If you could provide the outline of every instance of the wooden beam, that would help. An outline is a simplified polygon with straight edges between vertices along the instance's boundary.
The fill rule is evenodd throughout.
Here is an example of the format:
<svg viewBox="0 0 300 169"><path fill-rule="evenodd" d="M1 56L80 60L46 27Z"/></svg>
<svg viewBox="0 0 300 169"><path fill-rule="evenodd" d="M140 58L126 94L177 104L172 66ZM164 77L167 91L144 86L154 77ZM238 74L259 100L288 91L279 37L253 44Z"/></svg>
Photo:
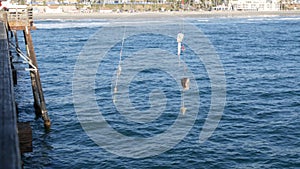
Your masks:
<svg viewBox="0 0 300 169"><path fill-rule="evenodd" d="M26 26L13 26L9 25L9 29L11 30L22 31L26 29ZM37 29L36 26L29 26L28 29L31 30L36 30Z"/></svg>

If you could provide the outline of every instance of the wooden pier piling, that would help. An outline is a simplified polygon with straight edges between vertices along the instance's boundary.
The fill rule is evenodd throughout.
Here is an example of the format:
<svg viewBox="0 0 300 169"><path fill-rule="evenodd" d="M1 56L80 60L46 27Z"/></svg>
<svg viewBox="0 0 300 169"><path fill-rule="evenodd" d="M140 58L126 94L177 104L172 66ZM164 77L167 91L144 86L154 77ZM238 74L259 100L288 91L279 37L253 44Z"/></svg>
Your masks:
<svg viewBox="0 0 300 169"><path fill-rule="evenodd" d="M8 30L14 37L14 47L17 53L25 58L29 65L29 69L30 73L32 90L34 101L34 106L37 117L41 116L44 121L44 126L48 129L51 125L47 110L42 88L38 66L31 34L31 30L36 30L35 26L33 26L32 9L28 8L21 7L19 8L14 8L8 11L7 16L7 22ZM19 47L17 32L22 30L24 36L26 52L25 57L24 55ZM9 42L12 43L12 37Z"/></svg>
<svg viewBox="0 0 300 169"><path fill-rule="evenodd" d="M32 10L23 7L19 9L15 8L11 11L6 12L0 11L0 90L0 168L15 169L22 168L20 154L23 153L32 151L32 131L29 123L17 123L17 111L14 93L14 87L17 83L17 73L12 62L11 50L15 50L19 57L21 57L28 63L31 80L32 89L34 101L34 105L37 115L42 117L44 121L44 125L46 129L50 129L50 119L49 119L44 97L37 62L30 31L35 29L32 19ZM23 31L25 42L26 50L25 54L20 50L18 41L17 31ZM13 36L14 36L15 43L12 42Z"/></svg>
<svg viewBox="0 0 300 169"><path fill-rule="evenodd" d="M21 153L32 152L32 132L31 127L29 122L19 122L18 124L17 122L18 131L19 143L20 147L20 151Z"/></svg>
<svg viewBox="0 0 300 169"><path fill-rule="evenodd" d="M29 65L30 71L30 75L32 84L32 88L34 99L34 106L36 110L37 115L41 115L44 121L45 127L50 127L50 120L47 113L45 102L43 94L42 87L40 80L40 76L39 74L37 62L32 41L32 37L28 27L25 27L25 31L24 29L23 31L25 42L27 53L27 57L28 55L31 60L31 63L35 66L35 70L34 67L31 65Z"/></svg>

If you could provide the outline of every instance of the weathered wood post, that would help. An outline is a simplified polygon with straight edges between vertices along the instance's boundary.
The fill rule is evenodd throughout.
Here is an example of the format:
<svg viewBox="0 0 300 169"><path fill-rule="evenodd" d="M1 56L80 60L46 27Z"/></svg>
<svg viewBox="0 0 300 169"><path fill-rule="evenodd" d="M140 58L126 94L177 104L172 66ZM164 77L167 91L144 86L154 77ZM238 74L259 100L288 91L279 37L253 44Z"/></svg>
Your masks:
<svg viewBox="0 0 300 169"><path fill-rule="evenodd" d="M36 57L32 41L32 37L28 26L26 26L25 30L23 30L27 54L30 59L32 63L36 68L35 70L31 65L29 65L30 71L31 80L32 86L32 90L34 98L34 105L36 112L38 116L41 115L44 121L44 124L46 128L49 128L51 124L49 119L47 109L46 111L46 106L42 89L42 85L41 85L39 72Z"/></svg>
<svg viewBox="0 0 300 169"><path fill-rule="evenodd" d="M17 31L15 30L11 31L13 32L13 36L15 37L15 46L17 50L19 47L18 39L17 35Z"/></svg>

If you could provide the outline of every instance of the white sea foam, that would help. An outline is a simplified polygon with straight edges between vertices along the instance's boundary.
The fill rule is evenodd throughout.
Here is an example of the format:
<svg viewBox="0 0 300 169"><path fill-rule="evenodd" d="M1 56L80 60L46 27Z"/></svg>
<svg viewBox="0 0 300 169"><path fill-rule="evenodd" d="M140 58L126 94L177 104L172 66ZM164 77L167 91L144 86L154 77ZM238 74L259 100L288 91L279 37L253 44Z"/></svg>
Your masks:
<svg viewBox="0 0 300 169"><path fill-rule="evenodd" d="M108 24L108 22L104 20L83 20L79 21L73 20L64 20L56 19L52 19L50 20L36 21L34 25L39 29L57 29L76 28L89 28L102 27Z"/></svg>
<svg viewBox="0 0 300 169"><path fill-rule="evenodd" d="M246 20L251 21L274 21L289 20L300 20L300 17L283 17L285 18L279 17L264 17L262 18L250 18Z"/></svg>
<svg viewBox="0 0 300 169"><path fill-rule="evenodd" d="M200 19L197 21L202 22L208 22L210 20L204 19Z"/></svg>
<svg viewBox="0 0 300 169"><path fill-rule="evenodd" d="M292 17L290 18L279 18L279 20L300 20L300 17Z"/></svg>
<svg viewBox="0 0 300 169"><path fill-rule="evenodd" d="M47 20L39 21L35 22L35 26L39 29L57 29L76 28L87 28L102 27L109 26L107 27L122 26L137 26L141 25L143 26L147 25L152 26L157 25L161 25L162 23L167 24L167 23L171 24L178 23L172 20L168 20L166 21L161 19L149 20L120 20L116 21L100 20L70 20L50 19L52 20Z"/></svg>

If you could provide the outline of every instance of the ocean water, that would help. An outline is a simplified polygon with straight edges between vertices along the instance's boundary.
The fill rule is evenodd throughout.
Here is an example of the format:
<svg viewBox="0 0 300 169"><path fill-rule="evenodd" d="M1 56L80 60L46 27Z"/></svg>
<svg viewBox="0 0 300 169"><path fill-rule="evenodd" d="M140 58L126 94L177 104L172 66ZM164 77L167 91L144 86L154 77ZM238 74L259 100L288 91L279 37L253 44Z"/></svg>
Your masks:
<svg viewBox="0 0 300 169"><path fill-rule="evenodd" d="M74 80L74 73L78 59L89 40L94 37L97 31L108 24L108 20L84 20L80 21L52 20L43 20L34 22L39 29L32 32L36 52L48 111L52 122L51 131L44 131L42 119L34 119L33 101L28 72L22 70L27 66L18 62L18 85L15 89L19 108L19 121L30 121L33 131L33 152L22 155L25 168L296 168L300 166L300 22L300 16L287 17L204 18L186 18L187 22L198 28L209 41L223 66L226 80L226 102L222 117L216 129L210 138L203 143L199 143L199 136L210 108L212 93L210 78L203 63L196 59L188 45L183 53L184 60L195 79L200 96L194 95L200 98L198 110L194 124L182 139L170 149L160 154L154 156L141 158L130 158L117 155L96 144L83 129L78 118L75 107L73 86ZM120 41L111 48L97 70L94 87L96 102L109 124L117 131L127 136L145 138L150 138L162 133L169 129L180 114L181 95L180 89L172 76L158 69L147 69L136 74L129 87L129 99L134 108L143 111L152 108L149 100L152 91L158 89L164 92L166 96L161 100L167 100L164 110L158 118L148 123L135 123L125 118L118 111L112 101L111 92L119 59ZM177 43L168 38L153 34L142 34L143 38L134 36L126 40L123 49L124 59L134 52L146 47L154 49L161 47L175 54L177 49ZM106 144L117 145L119 140L112 139ZM153 103L162 101L154 99ZM127 144L133 147L140 145L133 145ZM116 36L111 34L112 39ZM16 57L15 61L21 60Z"/></svg>

